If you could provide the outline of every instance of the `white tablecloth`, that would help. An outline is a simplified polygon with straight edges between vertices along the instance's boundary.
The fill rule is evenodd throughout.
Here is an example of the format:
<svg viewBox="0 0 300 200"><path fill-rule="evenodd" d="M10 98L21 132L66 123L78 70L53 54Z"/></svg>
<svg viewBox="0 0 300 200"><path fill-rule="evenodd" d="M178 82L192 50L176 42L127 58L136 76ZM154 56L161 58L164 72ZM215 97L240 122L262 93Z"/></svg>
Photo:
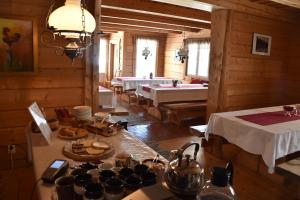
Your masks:
<svg viewBox="0 0 300 200"><path fill-rule="evenodd" d="M118 84L119 84L123 86L123 91L130 90L135 90L139 84L151 84L149 85L156 84L172 84L172 79L163 77L155 77L152 79L147 78L129 77L117 77L113 79L112 79L111 83L113 84L111 85Z"/></svg>
<svg viewBox="0 0 300 200"><path fill-rule="evenodd" d="M102 106L107 105L111 107L113 106L113 91L109 89L102 87L100 87L99 90L99 106Z"/></svg>
<svg viewBox="0 0 300 200"><path fill-rule="evenodd" d="M212 133L223 137L229 141L229 142L238 146L244 150L253 154L261 155L265 163L268 166L270 174L274 172L275 160L295 152L300 151L300 120L298 120L281 123L263 126L243 120L234 116L240 116L258 113L273 112L282 110L281 106L278 107L273 107L254 109L220 113L216 113L212 114L209 120L205 138L208 139L208 134Z"/></svg>
<svg viewBox="0 0 300 200"><path fill-rule="evenodd" d="M153 100L153 105L157 107L160 104L158 103L175 102L193 101L202 100L207 100L208 92L208 87L203 87L203 85L201 84L178 84L178 86L174 88L169 85L160 84L162 85L160 86L151 85L153 86L141 84L137 88L137 92L136 90L137 95L143 96L146 98Z"/></svg>
<svg viewBox="0 0 300 200"><path fill-rule="evenodd" d="M57 131L53 132L51 145L48 145L42 135L38 133L33 133L27 128L26 130L28 135L29 155L32 159L35 175L36 179L40 178L45 169L49 166L52 161L56 159L64 159L68 160L71 165L75 162L65 157L62 153L62 149L65 144L70 141L60 139L56 137ZM132 154L138 159L143 160L149 158L153 158L158 154L155 151L136 138L130 135L127 131L123 131L123 132L111 137L96 136L112 144L115 149L115 155L124 151ZM37 190L39 195L39 199L43 200L50 200L55 190L55 185L46 185L40 182L39 182L37 186ZM103 161L114 162L114 156L113 156ZM161 156L160 157L165 163L169 162ZM96 137L93 133L88 137Z"/></svg>

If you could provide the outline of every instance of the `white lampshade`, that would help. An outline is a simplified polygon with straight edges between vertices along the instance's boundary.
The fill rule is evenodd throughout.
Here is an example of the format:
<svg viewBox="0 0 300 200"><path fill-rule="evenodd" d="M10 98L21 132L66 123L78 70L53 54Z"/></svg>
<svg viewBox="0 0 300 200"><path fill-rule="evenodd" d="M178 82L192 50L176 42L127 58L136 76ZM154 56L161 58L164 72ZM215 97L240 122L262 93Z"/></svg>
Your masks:
<svg viewBox="0 0 300 200"><path fill-rule="evenodd" d="M49 17L48 23L50 27L54 27L57 31L71 31L69 30L78 31L82 31L83 29L82 18L82 11L80 5L80 0L66 0L65 5L61 7L58 8L51 13ZM85 24L85 31L90 34L95 30L96 24L94 17L85 9L84 8ZM61 34L65 36L67 38L76 38L80 37L78 33L62 32Z"/></svg>

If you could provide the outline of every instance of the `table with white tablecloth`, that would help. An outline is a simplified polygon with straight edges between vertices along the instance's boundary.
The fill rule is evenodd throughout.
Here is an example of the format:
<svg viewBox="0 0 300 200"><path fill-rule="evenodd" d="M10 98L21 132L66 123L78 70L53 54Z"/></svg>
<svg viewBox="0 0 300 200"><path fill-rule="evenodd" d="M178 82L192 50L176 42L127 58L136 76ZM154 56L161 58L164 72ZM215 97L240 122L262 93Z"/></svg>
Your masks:
<svg viewBox="0 0 300 200"><path fill-rule="evenodd" d="M78 163L64 156L62 152L63 146L71 141L59 139L57 136L58 131L53 132L52 137L52 142L48 145L41 133L35 133L31 132L29 127L25 130L27 131L28 145L29 152L28 153L29 158L32 162L36 179L40 178L43 172L49 165L53 160L58 159L64 159L69 161L71 165ZM141 160L147 159L149 158L153 159L158 153L139 140L131 135L125 130L118 134L111 137L106 137L98 135L92 134L89 135L90 138L96 137L105 141L112 144L115 150L115 155L122 152L126 152L134 155L136 159ZM39 195L39 199L43 199L47 200L52 199L55 189L55 185L48 185L38 182L37 186L37 190ZM102 160L108 162L114 162L114 154L113 156ZM164 157L160 156L161 161L168 162Z"/></svg>
<svg viewBox="0 0 300 200"><path fill-rule="evenodd" d="M137 95L139 95L152 100L153 101L153 105L157 107L160 103L175 102L181 102L196 101L207 100L208 94L208 87L205 87L201 84L178 84L177 87L173 87L172 85L168 84L162 84L152 85L142 84L137 87L137 92L136 90Z"/></svg>
<svg viewBox="0 0 300 200"><path fill-rule="evenodd" d="M229 142L238 146L244 150L252 154L261 155L265 163L268 166L270 174L274 172L275 162L278 159L290 154L300 151L300 117L295 116L290 118L282 111L283 109L282 106L272 107L245 110L212 114L210 117L205 135L208 140L208 135L212 133L223 137ZM278 121L272 123L272 119L267 115L275 115L274 119ZM259 118L265 121L259 122ZM277 120L283 118L282 122Z"/></svg>
<svg viewBox="0 0 300 200"><path fill-rule="evenodd" d="M151 84L149 85L156 84L172 84L172 79L164 77L155 77L152 79L148 78L130 77L117 77L111 80L112 85L116 85L114 84L120 85L123 87L123 91L130 90L135 90L139 84Z"/></svg>

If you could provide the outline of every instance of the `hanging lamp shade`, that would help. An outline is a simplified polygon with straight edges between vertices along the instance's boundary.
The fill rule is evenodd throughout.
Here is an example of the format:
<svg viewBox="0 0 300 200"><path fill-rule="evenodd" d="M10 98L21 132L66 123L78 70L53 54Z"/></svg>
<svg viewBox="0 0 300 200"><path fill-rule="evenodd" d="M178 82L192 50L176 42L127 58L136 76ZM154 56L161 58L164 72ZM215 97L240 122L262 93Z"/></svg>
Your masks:
<svg viewBox="0 0 300 200"><path fill-rule="evenodd" d="M82 11L80 1L81 0L66 0L65 5L61 7L58 8L51 13L48 20L48 24L50 28L54 29L54 32L59 33L67 38L78 38L81 36L86 36L84 35L90 36L95 29L96 25L96 23L94 17L85 8L83 12ZM83 27L83 13L84 15L84 21L85 27Z"/></svg>

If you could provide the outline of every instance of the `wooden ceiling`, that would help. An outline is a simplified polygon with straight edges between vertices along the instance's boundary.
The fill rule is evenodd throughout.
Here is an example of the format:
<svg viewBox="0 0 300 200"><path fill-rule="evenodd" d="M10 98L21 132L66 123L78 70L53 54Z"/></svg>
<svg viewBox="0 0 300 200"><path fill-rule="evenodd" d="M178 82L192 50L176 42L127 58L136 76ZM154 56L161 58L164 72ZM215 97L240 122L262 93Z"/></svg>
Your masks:
<svg viewBox="0 0 300 200"><path fill-rule="evenodd" d="M101 31L105 32L128 31L138 31L162 33L176 33L180 34L184 31L193 32L198 32L203 29L210 29L210 24L211 12L185 7L146 0L113 0L115 1L107 0L102 0L101 7Z"/></svg>
<svg viewBox="0 0 300 200"><path fill-rule="evenodd" d="M198 32L203 29L210 29L211 11L212 9L221 8L247 10L251 13L257 14L265 16L275 17L280 20L287 20L294 19L295 13L299 13L300 4L300 0L234 0L161 0L102 0L101 7L101 31L109 33L120 31L126 31L133 32L137 31L161 33L182 33L183 31L194 32Z"/></svg>
<svg viewBox="0 0 300 200"><path fill-rule="evenodd" d="M286 10L291 11L295 11L297 8L300 9L300 0L249 0L249 1L260 4L272 7Z"/></svg>

